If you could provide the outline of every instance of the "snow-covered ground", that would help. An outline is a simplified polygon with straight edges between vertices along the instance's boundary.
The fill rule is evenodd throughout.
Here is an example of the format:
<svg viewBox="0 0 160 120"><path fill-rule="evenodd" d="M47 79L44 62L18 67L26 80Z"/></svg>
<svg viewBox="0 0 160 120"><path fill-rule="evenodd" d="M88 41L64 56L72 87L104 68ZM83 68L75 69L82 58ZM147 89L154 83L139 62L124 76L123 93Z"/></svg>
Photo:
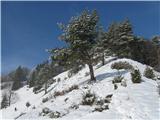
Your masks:
<svg viewBox="0 0 160 120"><path fill-rule="evenodd" d="M39 114L43 111L41 110L46 107L50 109L50 111L56 111L60 112L63 116L57 119L92 119L90 120L97 119L125 119L123 120L130 119L134 120L137 119L152 120L156 120L160 119L160 107L159 105L160 101L160 97L158 93L158 87L157 81L143 77L143 73L146 67L147 66L138 62L128 59L119 59L111 62L101 67L98 65L94 67L95 71L95 75L97 80L97 83L87 84L89 80L90 76L86 76L86 72L89 72L89 69L86 67L78 73L72 77L68 78L68 71L62 73L55 77L54 76L54 80L60 78L61 80L54 83L47 89L50 91L48 94L44 95L44 91L37 94L33 94L33 88L29 88L25 86L15 92L18 97L17 102L13 104L9 107L5 109L0 110L1 116L2 114L2 119L51 119L47 113L45 116ZM116 70L111 68L111 64L118 61L126 61L135 67L139 69L142 75L142 82L139 84L133 84L131 80L130 72L126 70L121 70L120 72L124 77L127 83L127 87L124 87L118 84L118 89L114 90L114 86L112 83L113 77L120 73ZM101 112L93 112L94 106L81 105L82 97L86 91L90 90L93 93L95 93L97 98L103 99L108 95L113 94L111 102L109 105L109 109L105 110ZM55 97L54 99L53 95L55 91L63 91L74 85L78 85L80 89L76 89L64 95ZM46 102L42 104L42 99L47 97L50 99ZM70 107L75 105L77 105L80 107L77 109L73 109ZM31 106L27 108L26 106L26 102L30 102ZM155 72L156 76L160 74L157 72ZM15 112L15 106L18 109ZM107 61L112 58L108 58ZM33 108L35 105L35 109Z"/></svg>

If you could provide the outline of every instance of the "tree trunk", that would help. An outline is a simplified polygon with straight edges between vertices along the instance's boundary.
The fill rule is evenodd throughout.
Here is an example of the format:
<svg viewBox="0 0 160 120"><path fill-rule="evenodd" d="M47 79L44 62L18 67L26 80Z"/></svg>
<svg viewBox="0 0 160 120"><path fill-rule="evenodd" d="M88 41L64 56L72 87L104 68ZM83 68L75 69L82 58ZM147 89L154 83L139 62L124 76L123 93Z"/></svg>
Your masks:
<svg viewBox="0 0 160 120"><path fill-rule="evenodd" d="M9 107L11 103L11 98L12 92L10 89L9 96L9 100L8 98L9 102Z"/></svg>
<svg viewBox="0 0 160 120"><path fill-rule="evenodd" d="M45 94L47 94L47 85L48 81L46 81L45 84Z"/></svg>
<svg viewBox="0 0 160 120"><path fill-rule="evenodd" d="M104 52L102 55L102 66L105 65Z"/></svg>
<svg viewBox="0 0 160 120"><path fill-rule="evenodd" d="M94 75L94 73L93 66L90 64L88 64L90 72L90 80L92 81L96 81L96 79Z"/></svg>

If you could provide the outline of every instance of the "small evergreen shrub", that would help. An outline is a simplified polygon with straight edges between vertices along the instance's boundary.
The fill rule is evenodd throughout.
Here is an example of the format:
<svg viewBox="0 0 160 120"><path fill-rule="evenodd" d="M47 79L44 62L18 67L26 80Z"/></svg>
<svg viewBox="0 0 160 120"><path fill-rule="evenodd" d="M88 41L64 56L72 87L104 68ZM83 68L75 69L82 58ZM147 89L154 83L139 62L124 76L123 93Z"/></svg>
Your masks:
<svg viewBox="0 0 160 120"><path fill-rule="evenodd" d="M50 118L57 118L61 117L61 113L57 111L53 112L52 111L49 115Z"/></svg>
<svg viewBox="0 0 160 120"><path fill-rule="evenodd" d="M72 91L72 90L79 89L78 85L74 85L72 86L67 89L62 91L58 91L54 92L54 97L61 96Z"/></svg>
<svg viewBox="0 0 160 120"><path fill-rule="evenodd" d="M46 107L42 109L42 113L47 114L51 112L52 111L48 108Z"/></svg>
<svg viewBox="0 0 160 120"><path fill-rule="evenodd" d="M112 99L113 94L111 94L107 95L104 99L104 103L110 103L111 101L111 97Z"/></svg>
<svg viewBox="0 0 160 120"><path fill-rule="evenodd" d="M75 104L76 105L72 105L68 108L73 109L78 109L79 107L79 106Z"/></svg>
<svg viewBox="0 0 160 120"><path fill-rule="evenodd" d="M126 87L127 87L126 79L125 81L124 79L121 83L121 86Z"/></svg>
<svg viewBox="0 0 160 120"><path fill-rule="evenodd" d="M96 98L95 94L90 92L89 90L88 92L83 95L82 104L83 105L90 105L90 106L94 104L92 103L94 103Z"/></svg>
<svg viewBox="0 0 160 120"><path fill-rule="evenodd" d="M58 77L57 82L60 82L61 80L61 78L59 78Z"/></svg>
<svg viewBox="0 0 160 120"><path fill-rule="evenodd" d="M105 110L110 108L108 106L111 101L112 95L111 93L110 95L108 95L103 99L97 99L96 102L96 106L93 111L94 113L94 111L103 112L101 111Z"/></svg>
<svg viewBox="0 0 160 120"><path fill-rule="evenodd" d="M28 101L26 104L26 107L29 107L30 105L30 103Z"/></svg>
<svg viewBox="0 0 160 120"><path fill-rule="evenodd" d="M121 62L116 62L111 65L111 68L114 69L121 70L122 69L129 70L133 70L133 66L129 64L129 63L125 61L126 62L119 61Z"/></svg>
<svg viewBox="0 0 160 120"><path fill-rule="evenodd" d="M114 90L116 90L118 88L117 84L114 84Z"/></svg>
<svg viewBox="0 0 160 120"><path fill-rule="evenodd" d="M79 89L78 85L74 85L72 86L67 90L65 91L68 92L69 92L76 89Z"/></svg>
<svg viewBox="0 0 160 120"><path fill-rule="evenodd" d="M42 103L44 103L48 101L50 99L47 97L42 99Z"/></svg>
<svg viewBox="0 0 160 120"><path fill-rule="evenodd" d="M38 90L39 90L43 87L41 85L37 85L39 86L35 86L33 89L33 92L36 94Z"/></svg>
<svg viewBox="0 0 160 120"><path fill-rule="evenodd" d="M155 77L153 70L154 69L152 69L148 67L147 67L144 72L144 76L150 79L154 79Z"/></svg>
<svg viewBox="0 0 160 120"><path fill-rule="evenodd" d="M87 71L85 74L85 77L90 75L89 71L88 73Z"/></svg>
<svg viewBox="0 0 160 120"><path fill-rule="evenodd" d="M55 91L54 93L54 97L61 96L63 96L65 94L64 91Z"/></svg>
<svg viewBox="0 0 160 120"><path fill-rule="evenodd" d="M141 75L139 70L137 69L135 69L131 74L131 78L133 83L141 83Z"/></svg>
<svg viewBox="0 0 160 120"><path fill-rule="evenodd" d="M112 82L113 84L116 83L121 83L121 81L122 81L124 77L121 75L119 75L115 77L114 78Z"/></svg>

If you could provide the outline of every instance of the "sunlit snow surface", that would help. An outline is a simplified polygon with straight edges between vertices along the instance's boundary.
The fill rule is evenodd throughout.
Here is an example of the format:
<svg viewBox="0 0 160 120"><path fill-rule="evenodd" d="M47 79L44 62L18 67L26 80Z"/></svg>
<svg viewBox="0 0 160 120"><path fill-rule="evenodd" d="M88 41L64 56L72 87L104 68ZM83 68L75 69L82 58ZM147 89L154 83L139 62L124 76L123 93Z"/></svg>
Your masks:
<svg viewBox="0 0 160 120"><path fill-rule="evenodd" d="M135 61L128 59L119 59L111 62L101 67L98 65L94 67L95 71L95 75L97 79L97 82L92 84L87 84L90 77L85 75L86 72L89 72L89 69L86 67L77 74L68 79L68 72L61 73L53 79L61 78L61 82L55 82L47 89L51 91L48 94L44 95L44 91L37 94L32 93L33 89L26 86L16 91L18 98L17 102L13 104L9 107L5 109L0 110L2 115L2 119L16 119L14 118L21 119L51 119L48 115L44 116L39 115L43 108L47 107L53 111L58 111L65 115L58 119L79 119L77 120L84 119L122 119L127 120L125 119L138 120L142 119L145 120L156 120L160 119L160 97L157 91L157 81L145 78L143 75L144 70L147 66ZM124 87L119 84L117 90L114 90L114 87L112 83L113 77L118 74L118 70L111 69L111 64L118 61L126 61L133 65L134 67L139 69L142 75L143 82L139 84L133 84L131 80L130 72L125 70L121 70L120 72L124 77L127 82L127 87ZM101 112L92 112L93 108L92 106L84 106L80 105L78 109L71 109L70 106L72 105L76 105L81 103L83 94L87 91L86 87L96 94L97 97L103 98L109 94L113 94L111 102L109 105L109 110L105 110ZM62 96L56 97L58 98L53 98L46 102L47 103L42 103L42 99L48 96L52 96L55 91L62 91L73 85L79 85L79 89L70 92ZM26 102L28 102L32 105L28 108L26 106ZM109 58L105 60L107 61L113 58ZM37 109L32 109L34 105ZM159 73L155 72L156 75L160 75ZM15 112L15 106L18 109ZM65 102L66 97L69 99ZM67 77L67 79L64 78Z"/></svg>

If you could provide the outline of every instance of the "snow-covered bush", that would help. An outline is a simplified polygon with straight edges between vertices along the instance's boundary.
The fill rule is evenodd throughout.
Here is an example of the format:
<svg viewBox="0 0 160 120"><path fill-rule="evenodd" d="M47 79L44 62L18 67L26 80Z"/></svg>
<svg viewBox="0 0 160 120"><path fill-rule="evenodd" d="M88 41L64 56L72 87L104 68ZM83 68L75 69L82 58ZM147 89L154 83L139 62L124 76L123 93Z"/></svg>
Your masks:
<svg viewBox="0 0 160 120"><path fill-rule="evenodd" d="M121 69L129 70L133 70L133 66L129 64L129 63L125 61L126 62L119 61L121 62L116 62L111 65L111 68L114 69L120 70Z"/></svg>
<svg viewBox="0 0 160 120"><path fill-rule="evenodd" d="M110 108L108 106L111 101L112 95L112 94L108 95L103 99L99 98L96 99L95 104L96 102L96 106L93 111L94 113L94 111L103 112L101 111L105 110Z"/></svg>
<svg viewBox="0 0 160 120"><path fill-rule="evenodd" d="M94 112L95 111L102 112L104 110L102 106L96 106L93 111Z"/></svg>
<svg viewBox="0 0 160 120"><path fill-rule="evenodd" d="M126 79L125 81L124 79L121 83L121 86L126 87L127 87Z"/></svg>
<svg viewBox="0 0 160 120"><path fill-rule="evenodd" d="M61 96L65 94L64 91L55 91L54 93L54 97Z"/></svg>
<svg viewBox="0 0 160 120"><path fill-rule="evenodd" d="M35 105L34 107L33 105L32 109L36 109Z"/></svg>
<svg viewBox="0 0 160 120"><path fill-rule="evenodd" d="M103 105L104 104L104 100L100 98L97 98L95 102L96 105Z"/></svg>
<svg viewBox="0 0 160 120"><path fill-rule="evenodd" d="M65 91L68 92L69 92L76 89L79 89L78 85L74 85L72 86L67 90Z"/></svg>
<svg viewBox="0 0 160 120"><path fill-rule="evenodd" d="M117 84L114 84L114 90L116 90L118 88Z"/></svg>
<svg viewBox="0 0 160 120"><path fill-rule="evenodd" d="M95 111L102 112L104 110L109 109L108 104L104 103L103 105L99 105L94 108L93 113Z"/></svg>
<svg viewBox="0 0 160 120"><path fill-rule="evenodd" d="M41 85L37 85L39 86L35 86L33 89L33 92L36 94L38 90L39 90L43 87Z"/></svg>
<svg viewBox="0 0 160 120"><path fill-rule="evenodd" d="M135 69L131 74L131 79L133 83L141 83L141 75L139 70L137 69Z"/></svg>
<svg viewBox="0 0 160 120"><path fill-rule="evenodd" d="M111 94L107 95L104 99L104 103L110 103L111 101L111 97L112 99L113 94Z"/></svg>
<svg viewBox="0 0 160 120"><path fill-rule="evenodd" d="M61 80L61 78L59 78L58 77L57 82L60 82Z"/></svg>
<svg viewBox="0 0 160 120"><path fill-rule="evenodd" d="M79 89L78 85L72 85L72 86L65 90L61 91L55 91L54 93L54 97L61 96L72 91L72 90Z"/></svg>
<svg viewBox="0 0 160 120"><path fill-rule="evenodd" d="M121 83L121 81L122 81L124 77L121 75L117 75L119 76L115 76L112 82L113 84L116 83Z"/></svg>
<svg viewBox="0 0 160 120"><path fill-rule="evenodd" d="M68 108L73 109L78 109L79 107L79 106L75 104L73 105L72 105Z"/></svg>
<svg viewBox="0 0 160 120"><path fill-rule="evenodd" d="M88 73L87 71L85 74L85 77L90 75L89 71Z"/></svg>
<svg viewBox="0 0 160 120"><path fill-rule="evenodd" d="M88 92L87 92L83 95L82 104L83 105L93 105L94 101L95 103L96 98L95 94L90 92L89 90Z"/></svg>
<svg viewBox="0 0 160 120"><path fill-rule="evenodd" d="M67 80L67 77L64 77L64 80Z"/></svg>
<svg viewBox="0 0 160 120"><path fill-rule="evenodd" d="M50 99L47 97L45 98L43 98L42 101L44 103L48 101Z"/></svg>
<svg viewBox="0 0 160 120"><path fill-rule="evenodd" d="M49 115L50 118L57 118L61 117L61 113L57 111L53 112L52 111Z"/></svg>
<svg viewBox="0 0 160 120"><path fill-rule="evenodd" d="M155 77L153 70L154 69L152 69L148 67L147 66L144 72L144 76L151 79L154 79Z"/></svg>
<svg viewBox="0 0 160 120"><path fill-rule="evenodd" d="M29 107L31 105L28 101L26 104L26 107Z"/></svg>
<svg viewBox="0 0 160 120"><path fill-rule="evenodd" d="M52 111L48 108L46 107L42 109L42 113L47 114L51 112Z"/></svg>

